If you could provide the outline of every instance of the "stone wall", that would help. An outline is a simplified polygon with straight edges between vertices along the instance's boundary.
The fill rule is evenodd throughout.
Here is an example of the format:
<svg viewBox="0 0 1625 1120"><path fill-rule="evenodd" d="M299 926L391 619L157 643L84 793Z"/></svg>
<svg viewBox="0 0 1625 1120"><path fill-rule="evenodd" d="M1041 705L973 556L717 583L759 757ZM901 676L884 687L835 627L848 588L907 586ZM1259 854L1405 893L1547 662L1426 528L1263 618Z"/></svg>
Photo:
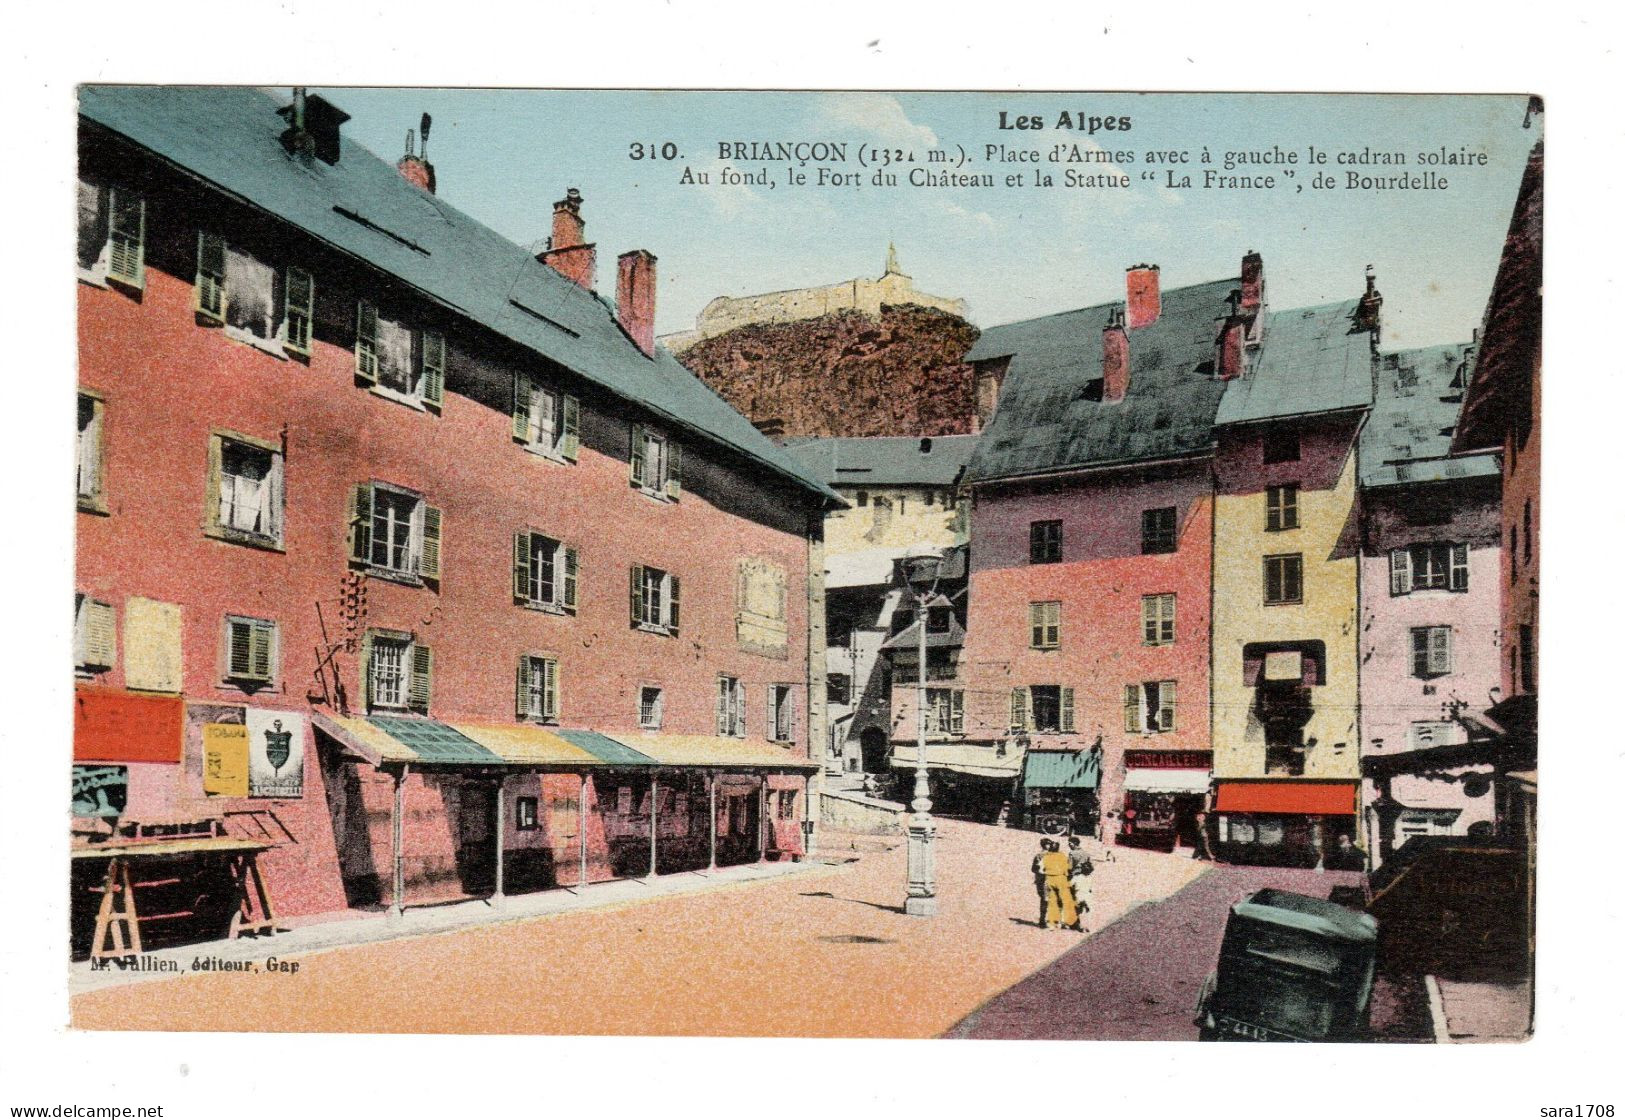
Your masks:
<svg viewBox="0 0 1625 1120"><path fill-rule="evenodd" d="M980 332L963 319L932 308L901 305L882 307L878 321L854 310L804 320L750 325L694 344L681 355L682 362L741 413L760 426L779 425L778 432L786 436L851 437L907 434L925 436L969 433L975 429L974 376L964 357Z"/></svg>

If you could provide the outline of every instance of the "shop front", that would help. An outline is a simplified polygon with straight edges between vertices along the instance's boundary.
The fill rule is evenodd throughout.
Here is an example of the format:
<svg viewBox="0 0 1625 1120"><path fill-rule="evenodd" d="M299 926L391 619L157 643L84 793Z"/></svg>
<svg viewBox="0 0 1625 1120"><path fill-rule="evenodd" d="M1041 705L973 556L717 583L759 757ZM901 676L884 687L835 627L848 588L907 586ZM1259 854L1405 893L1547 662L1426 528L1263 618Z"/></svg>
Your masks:
<svg viewBox="0 0 1625 1120"><path fill-rule="evenodd" d="M1217 818L1215 852L1219 859L1242 864L1297 867L1336 866L1358 864L1358 781L1292 780L1218 780L1214 811Z"/></svg>
<svg viewBox="0 0 1625 1120"><path fill-rule="evenodd" d="M1211 752L1199 751L1130 750L1125 752L1124 809L1117 844L1171 852L1178 846L1199 849L1211 782Z"/></svg>
<svg viewBox="0 0 1625 1120"><path fill-rule="evenodd" d="M628 878L635 879L803 855L807 775L817 766L774 744L701 736L642 734L613 737L595 731L517 726L494 727L398 717L343 717L314 714L325 769L348 772L329 782L346 894L401 908L459 898L493 897Z"/></svg>
<svg viewBox="0 0 1625 1120"><path fill-rule="evenodd" d="M1101 751L1093 748L1081 750L1058 750L1028 749L1024 757L1021 773L1022 824L1025 828L1052 835L1094 835L1099 823L1099 790L1101 771Z"/></svg>

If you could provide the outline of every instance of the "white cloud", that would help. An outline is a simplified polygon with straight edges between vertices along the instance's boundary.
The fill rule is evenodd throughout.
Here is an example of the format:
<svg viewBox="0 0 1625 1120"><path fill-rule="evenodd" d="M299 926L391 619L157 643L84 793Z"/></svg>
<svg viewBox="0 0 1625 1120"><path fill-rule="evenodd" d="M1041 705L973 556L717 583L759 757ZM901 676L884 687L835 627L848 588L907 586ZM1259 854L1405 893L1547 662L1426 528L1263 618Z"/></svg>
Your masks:
<svg viewBox="0 0 1625 1120"><path fill-rule="evenodd" d="M829 93L819 97L812 122L814 126L847 132L865 132L884 144L935 147L940 142L932 128L912 122L895 96L881 93Z"/></svg>

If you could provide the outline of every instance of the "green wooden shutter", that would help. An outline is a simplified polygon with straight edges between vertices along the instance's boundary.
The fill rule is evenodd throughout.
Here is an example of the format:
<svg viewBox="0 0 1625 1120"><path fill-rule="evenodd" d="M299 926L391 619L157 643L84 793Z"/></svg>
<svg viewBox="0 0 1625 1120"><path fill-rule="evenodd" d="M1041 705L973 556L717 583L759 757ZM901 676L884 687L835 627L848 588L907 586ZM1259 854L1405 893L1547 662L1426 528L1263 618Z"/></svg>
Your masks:
<svg viewBox="0 0 1625 1120"><path fill-rule="evenodd" d="M578 398L572 395L564 395L562 399L563 429L563 436L560 449L563 457L570 462L578 461L580 441L579 433L580 417L580 403Z"/></svg>
<svg viewBox="0 0 1625 1120"><path fill-rule="evenodd" d="M373 689L373 668L372 663L373 635L371 631L366 631L363 636L358 660L361 677L360 683L364 710L371 711L374 702Z"/></svg>
<svg viewBox="0 0 1625 1120"><path fill-rule="evenodd" d="M194 289L194 309L199 316L219 324L224 319L225 245L223 238L200 230L198 234L197 262Z"/></svg>
<svg viewBox="0 0 1625 1120"><path fill-rule="evenodd" d="M579 560L578 549L574 546L564 546L563 606L566 611L573 613L577 610Z"/></svg>
<svg viewBox="0 0 1625 1120"><path fill-rule="evenodd" d="M767 711L764 726L766 737L772 739L778 739L777 710L775 704L778 687L770 685L766 689L766 698Z"/></svg>
<svg viewBox="0 0 1625 1120"><path fill-rule="evenodd" d="M666 446L667 476L665 487L667 496L675 500L679 498L682 490L681 477L682 450L681 445L674 441L668 441Z"/></svg>
<svg viewBox="0 0 1625 1120"><path fill-rule="evenodd" d="M630 614L631 626L636 628L645 622L643 593L644 569L641 565L632 565L630 569Z"/></svg>
<svg viewBox="0 0 1625 1120"><path fill-rule="evenodd" d="M675 635L679 632L680 624L680 579L674 575L668 576L669 586L668 602L669 606L667 627L670 633Z"/></svg>
<svg viewBox="0 0 1625 1120"><path fill-rule="evenodd" d="M1469 574L1468 565L1468 546L1464 544L1458 544L1451 547L1450 587L1452 591L1468 591Z"/></svg>
<svg viewBox="0 0 1625 1120"><path fill-rule="evenodd" d="M428 646L414 643L411 647L411 658L408 706L411 710L426 714L429 710L432 687L433 660L432 651Z"/></svg>
<svg viewBox="0 0 1625 1120"><path fill-rule="evenodd" d="M1169 680L1160 682L1159 691L1159 705L1158 730L1166 732L1173 732L1176 728L1176 681Z"/></svg>
<svg viewBox="0 0 1625 1120"><path fill-rule="evenodd" d="M422 537L418 575L426 579L437 580L441 578L442 529L443 515L441 509L424 504L423 508Z"/></svg>
<svg viewBox="0 0 1625 1120"><path fill-rule="evenodd" d="M513 597L517 603L526 603L530 601L531 564L532 549L531 544L531 533L527 530L520 530L513 535Z"/></svg>
<svg viewBox="0 0 1625 1120"><path fill-rule="evenodd" d="M645 485L644 474L646 462L643 427L638 424L631 425L630 482L632 486L641 487Z"/></svg>
<svg viewBox="0 0 1625 1120"><path fill-rule="evenodd" d="M964 692L960 690L952 690L951 699L950 729L953 734L962 734L964 730Z"/></svg>
<svg viewBox="0 0 1625 1120"><path fill-rule="evenodd" d="M265 527L267 535L274 539L279 546L283 543L284 514L285 504L285 455L280 452L272 452L271 465L266 481L267 489L266 499L267 519Z"/></svg>
<svg viewBox="0 0 1625 1120"><path fill-rule="evenodd" d="M355 352L357 381L373 386L377 383L378 365L376 344L377 328L377 308L368 301L358 301Z"/></svg>
<svg viewBox="0 0 1625 1120"><path fill-rule="evenodd" d="M352 492L348 514L350 543L350 558L353 563L366 564L370 562L370 533L372 517L372 486L370 482L357 485Z"/></svg>
<svg viewBox="0 0 1625 1120"><path fill-rule="evenodd" d="M717 718L717 735L722 736L730 734L730 721L728 717L728 711L731 692L727 677L718 676Z"/></svg>
<svg viewBox="0 0 1625 1120"><path fill-rule="evenodd" d="M1075 693L1073 688L1067 687L1061 689L1060 731L1071 732L1075 731Z"/></svg>
<svg viewBox="0 0 1625 1120"><path fill-rule="evenodd" d="M144 287L144 199L122 188L109 188L109 277L137 288Z"/></svg>
<svg viewBox="0 0 1625 1120"><path fill-rule="evenodd" d="M309 358L311 351L312 326L314 317L314 283L310 273L301 268L290 266L286 271L284 286L284 348Z"/></svg>
<svg viewBox="0 0 1625 1120"><path fill-rule="evenodd" d="M531 717L529 703L531 668L531 659L529 655L520 654L517 661L516 680L516 717L522 721Z"/></svg>
<svg viewBox="0 0 1625 1120"><path fill-rule="evenodd" d="M421 357L421 392L425 404L438 409L443 405L445 379L446 351L444 336L437 332L424 331L421 335L420 351Z"/></svg>
<svg viewBox="0 0 1625 1120"><path fill-rule="evenodd" d="M1140 707L1141 709L1140 686L1136 684L1124 685L1123 698L1124 729L1125 733L1138 733L1142 730Z"/></svg>
<svg viewBox="0 0 1625 1120"><path fill-rule="evenodd" d="M205 510L205 524L216 529L222 525L221 513L223 474L223 440L221 436L211 434L208 441L207 458Z"/></svg>
<svg viewBox="0 0 1625 1120"><path fill-rule="evenodd" d="M516 373L513 380L512 419L512 426L511 430L513 439L524 444L529 444L532 440L532 391L530 378L522 373Z"/></svg>
<svg viewBox="0 0 1625 1120"><path fill-rule="evenodd" d="M1401 548L1390 550L1390 594L1396 596L1409 593L1412 588L1412 577L1409 550Z"/></svg>
<svg viewBox="0 0 1625 1120"><path fill-rule="evenodd" d="M1027 712L1027 690L1023 688L1016 688L1011 691L1009 719L1011 731L1026 731L1028 727Z"/></svg>
<svg viewBox="0 0 1625 1120"><path fill-rule="evenodd" d="M252 631L251 669L255 679L269 682L272 677L272 660L275 626L272 622L261 621L253 624Z"/></svg>
<svg viewBox="0 0 1625 1120"><path fill-rule="evenodd" d="M553 723L558 717L559 685L558 662L553 659L543 659L542 666L545 673L543 695L543 719Z"/></svg>

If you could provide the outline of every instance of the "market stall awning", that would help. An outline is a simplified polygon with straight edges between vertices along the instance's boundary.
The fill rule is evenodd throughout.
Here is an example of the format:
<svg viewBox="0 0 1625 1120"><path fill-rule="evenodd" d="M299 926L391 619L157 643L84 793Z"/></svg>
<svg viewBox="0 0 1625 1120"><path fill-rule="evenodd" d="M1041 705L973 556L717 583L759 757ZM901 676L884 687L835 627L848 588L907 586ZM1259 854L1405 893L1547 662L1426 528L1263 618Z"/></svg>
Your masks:
<svg viewBox="0 0 1625 1120"><path fill-rule="evenodd" d="M555 734L568 743L590 754L604 765L618 767L645 767L657 764L654 759L638 750L618 740L595 731L572 729L558 729Z"/></svg>
<svg viewBox="0 0 1625 1120"><path fill-rule="evenodd" d="M1126 772L1124 787L1126 791L1156 793L1203 794L1207 792L1210 782L1210 772L1204 769L1129 768Z"/></svg>
<svg viewBox="0 0 1625 1120"><path fill-rule="evenodd" d="M1054 789L1096 789L1100 779L1100 755L1094 751L1045 751L1031 750L1026 753L1023 771L1023 785L1029 789L1047 788Z"/></svg>
<svg viewBox="0 0 1625 1120"><path fill-rule="evenodd" d="M729 737L650 732L636 735L628 734L619 738L662 766L732 769L817 770L817 764L785 747L762 740L738 739Z"/></svg>
<svg viewBox="0 0 1625 1120"><path fill-rule="evenodd" d="M571 742L553 729L529 725L496 726L467 724L458 722L447 726L501 758L504 762L518 764L577 766L596 766L603 762L597 755Z"/></svg>
<svg viewBox="0 0 1625 1120"><path fill-rule="evenodd" d="M423 765L536 765L601 766L604 760L549 729L523 725L498 727L389 716L345 717L313 710L312 723L372 764L407 763Z"/></svg>
<svg viewBox="0 0 1625 1120"><path fill-rule="evenodd" d="M1328 815L1355 815L1358 803L1358 782L1281 780L1273 781L1226 781L1220 780L1215 807L1217 812Z"/></svg>

